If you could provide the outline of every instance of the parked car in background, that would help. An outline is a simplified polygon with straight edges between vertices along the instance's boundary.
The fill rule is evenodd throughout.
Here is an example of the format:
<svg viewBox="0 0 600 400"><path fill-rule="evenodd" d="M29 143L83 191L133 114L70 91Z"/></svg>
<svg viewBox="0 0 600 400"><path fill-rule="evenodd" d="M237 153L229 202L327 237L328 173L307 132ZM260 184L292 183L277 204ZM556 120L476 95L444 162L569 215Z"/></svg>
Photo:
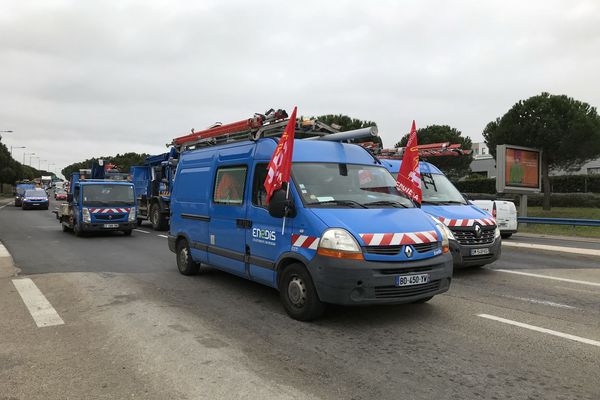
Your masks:
<svg viewBox="0 0 600 400"><path fill-rule="evenodd" d="M471 200L471 203L488 212L495 218L501 233L502 238L509 238L512 234L517 232L518 227L516 206L513 202L504 200Z"/></svg>
<svg viewBox="0 0 600 400"><path fill-rule="evenodd" d="M55 200L67 200L67 192L61 189L57 189L59 190L55 190L54 195Z"/></svg>
<svg viewBox="0 0 600 400"><path fill-rule="evenodd" d="M34 189L26 190L22 199L22 206L21 206L23 210L34 208L48 209L49 205L49 201L46 193L43 189L37 188L39 189Z"/></svg>

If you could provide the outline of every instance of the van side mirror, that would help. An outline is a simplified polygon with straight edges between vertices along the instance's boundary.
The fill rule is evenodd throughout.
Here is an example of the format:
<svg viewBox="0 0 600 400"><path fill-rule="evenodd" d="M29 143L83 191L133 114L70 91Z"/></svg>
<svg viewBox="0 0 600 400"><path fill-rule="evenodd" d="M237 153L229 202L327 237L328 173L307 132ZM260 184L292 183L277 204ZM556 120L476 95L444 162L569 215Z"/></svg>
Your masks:
<svg viewBox="0 0 600 400"><path fill-rule="evenodd" d="M73 194L69 193L68 195L67 193L67 202L72 203L73 201Z"/></svg>
<svg viewBox="0 0 600 400"><path fill-rule="evenodd" d="M292 218L296 216L296 211L294 203L292 199L286 199L286 191L282 189L279 189L272 194L268 207L268 211L271 216L277 218L289 217Z"/></svg>

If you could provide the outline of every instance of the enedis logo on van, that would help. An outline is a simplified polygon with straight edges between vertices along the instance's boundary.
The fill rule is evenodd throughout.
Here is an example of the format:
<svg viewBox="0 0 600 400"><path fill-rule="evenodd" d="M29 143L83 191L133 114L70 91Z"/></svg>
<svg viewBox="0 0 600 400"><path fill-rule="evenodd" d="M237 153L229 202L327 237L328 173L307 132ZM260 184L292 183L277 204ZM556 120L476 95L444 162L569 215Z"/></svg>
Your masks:
<svg viewBox="0 0 600 400"><path fill-rule="evenodd" d="M252 231L253 241L264 244L271 245L275 245L275 241L277 240L275 231L267 229L257 228L253 228Z"/></svg>

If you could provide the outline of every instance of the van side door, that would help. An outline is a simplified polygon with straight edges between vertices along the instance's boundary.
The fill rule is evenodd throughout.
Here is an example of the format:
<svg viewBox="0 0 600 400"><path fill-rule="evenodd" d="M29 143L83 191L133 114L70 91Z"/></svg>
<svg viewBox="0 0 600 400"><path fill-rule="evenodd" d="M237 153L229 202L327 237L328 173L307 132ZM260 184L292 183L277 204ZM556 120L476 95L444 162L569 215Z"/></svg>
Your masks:
<svg viewBox="0 0 600 400"><path fill-rule="evenodd" d="M211 265L237 275L247 277L246 266L246 231L249 226L249 222L246 218L246 200L245 192L248 179L248 164L241 164L221 165L217 164L214 179L211 196L211 207L209 229L208 262Z"/></svg>

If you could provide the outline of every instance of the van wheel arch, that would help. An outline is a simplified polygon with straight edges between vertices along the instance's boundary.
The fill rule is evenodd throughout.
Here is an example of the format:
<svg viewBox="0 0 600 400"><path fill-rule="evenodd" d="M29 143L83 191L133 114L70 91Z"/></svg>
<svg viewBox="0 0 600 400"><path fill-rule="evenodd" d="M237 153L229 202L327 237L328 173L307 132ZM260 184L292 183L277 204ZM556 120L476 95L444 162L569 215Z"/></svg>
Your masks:
<svg viewBox="0 0 600 400"><path fill-rule="evenodd" d="M275 264L275 270L277 273L277 288L279 288L280 281L284 271L288 266L292 264L299 263L303 265L310 274L308 267L308 260L296 253L290 253L286 253L282 254Z"/></svg>

